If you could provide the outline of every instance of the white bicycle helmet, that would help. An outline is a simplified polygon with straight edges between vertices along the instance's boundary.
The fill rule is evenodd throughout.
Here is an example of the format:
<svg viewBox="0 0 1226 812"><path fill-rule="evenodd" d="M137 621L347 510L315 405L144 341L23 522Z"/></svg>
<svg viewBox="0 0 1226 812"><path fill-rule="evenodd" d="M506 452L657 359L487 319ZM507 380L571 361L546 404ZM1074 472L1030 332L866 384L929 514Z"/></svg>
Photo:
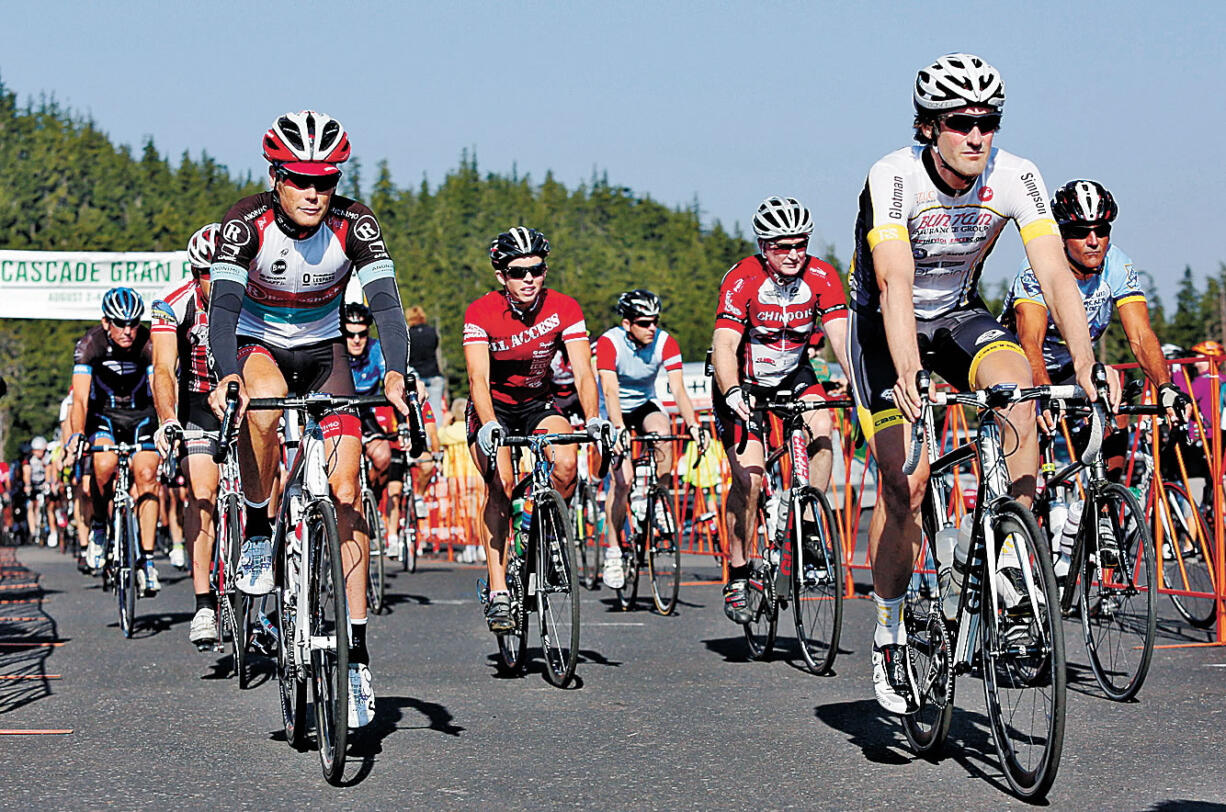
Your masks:
<svg viewBox="0 0 1226 812"><path fill-rule="evenodd" d="M31 444L31 449L34 450L46 449L48 445L47 441L42 435L33 437Z"/></svg>
<svg viewBox="0 0 1226 812"><path fill-rule="evenodd" d="M347 161L352 151L346 131L339 121L325 114L310 110L304 110L297 113L287 113L277 118L263 138L263 153L265 158L276 166L290 172L307 175L332 175L340 172L337 164Z"/></svg>
<svg viewBox="0 0 1226 812"><path fill-rule="evenodd" d="M997 70L978 56L964 53L955 53L943 56L918 72L914 90L914 105L918 113L937 113L952 109L970 106L985 106L993 108L997 113L1002 113L1005 99L1004 84Z"/></svg>
<svg viewBox="0 0 1226 812"><path fill-rule="evenodd" d="M220 223L210 223L197 230L189 240L187 249L189 258L189 262L193 270L206 270L210 267L216 246Z"/></svg>
<svg viewBox="0 0 1226 812"><path fill-rule="evenodd" d="M753 218L752 223L755 234L759 240L773 240L786 237L806 236L812 233L814 229L810 211L794 197L781 197L771 196L762 201Z"/></svg>

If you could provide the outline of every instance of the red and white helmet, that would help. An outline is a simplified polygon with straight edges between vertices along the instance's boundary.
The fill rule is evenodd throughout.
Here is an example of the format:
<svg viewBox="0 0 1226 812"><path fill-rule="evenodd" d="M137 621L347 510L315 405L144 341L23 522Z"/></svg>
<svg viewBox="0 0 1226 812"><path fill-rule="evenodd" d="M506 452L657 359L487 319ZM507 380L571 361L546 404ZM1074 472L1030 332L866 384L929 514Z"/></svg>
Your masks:
<svg viewBox="0 0 1226 812"><path fill-rule="evenodd" d="M206 270L210 267L216 246L220 223L210 223L197 230L189 240L187 248L190 266L195 270Z"/></svg>
<svg viewBox="0 0 1226 812"><path fill-rule="evenodd" d="M347 134L340 122L325 114L310 110L304 110L297 113L287 113L277 118L263 138L263 153L265 158L278 167L294 173L306 175L332 175L341 172L337 165L350 159L351 147Z"/></svg>

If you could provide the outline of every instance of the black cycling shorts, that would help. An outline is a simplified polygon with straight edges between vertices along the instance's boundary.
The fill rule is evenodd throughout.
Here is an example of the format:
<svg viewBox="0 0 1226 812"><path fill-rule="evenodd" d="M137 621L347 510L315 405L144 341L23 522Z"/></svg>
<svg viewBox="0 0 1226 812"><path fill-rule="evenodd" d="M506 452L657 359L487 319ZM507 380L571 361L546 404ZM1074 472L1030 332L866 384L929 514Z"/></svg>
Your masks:
<svg viewBox="0 0 1226 812"><path fill-rule="evenodd" d="M153 409L134 412L121 411L101 412L90 412L87 418L85 434L92 444L97 444L99 438L109 439L116 444L126 443L133 444L139 443L143 450L155 450L153 436L157 428L156 414Z"/></svg>
<svg viewBox="0 0 1226 812"><path fill-rule="evenodd" d="M187 397L179 402L179 421L187 432L203 431L217 433L220 429L220 422L208 405L208 395L203 393L188 393ZM184 441L184 456L206 454L211 457L217 447L217 440L210 438L191 439Z"/></svg>
<svg viewBox="0 0 1226 812"><path fill-rule="evenodd" d="M280 348L251 337L239 335L238 340L238 354L240 365L253 354L262 354L272 359L282 374L287 384L289 396L301 396L314 391L343 396L355 394L353 380L343 339L336 338L290 349Z"/></svg>
<svg viewBox="0 0 1226 812"><path fill-rule="evenodd" d="M653 400L649 400L627 413L623 414L625 425L632 433L638 435L646 433L643 425L646 418L655 413L665 413L659 404Z"/></svg>
<svg viewBox="0 0 1226 812"><path fill-rule="evenodd" d="M956 389L962 391L972 388L979 364L991 353L1000 350L1013 351L1025 356L1015 335L1000 324L981 303L977 303L930 320L916 319L918 345L922 364L925 369L938 375ZM897 382L897 376L886 338L883 318L879 311L863 313L852 308L850 319L848 356L853 367L851 377L860 423L866 438L870 438L881 429L904 420L902 414L886 396Z"/></svg>
<svg viewBox="0 0 1226 812"><path fill-rule="evenodd" d="M554 392L553 403L560 413L573 423L583 424L585 420L577 392L573 389L568 389L562 392Z"/></svg>
<svg viewBox="0 0 1226 812"><path fill-rule="evenodd" d="M542 421L551 416L564 416L551 399L530 401L514 406L493 401L495 417L507 434L517 436L526 436L532 433ZM468 445L474 444L481 426L470 398L465 412Z"/></svg>

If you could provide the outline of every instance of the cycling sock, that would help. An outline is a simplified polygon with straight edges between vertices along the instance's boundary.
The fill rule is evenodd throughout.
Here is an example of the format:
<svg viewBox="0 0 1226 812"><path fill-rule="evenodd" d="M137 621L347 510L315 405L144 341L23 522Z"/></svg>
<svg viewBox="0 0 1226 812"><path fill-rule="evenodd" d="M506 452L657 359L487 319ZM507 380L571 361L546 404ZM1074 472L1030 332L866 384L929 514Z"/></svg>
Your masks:
<svg viewBox="0 0 1226 812"><path fill-rule="evenodd" d="M196 611L203 609L208 609L216 611L216 597L210 590L209 592L195 594L195 605Z"/></svg>
<svg viewBox="0 0 1226 812"><path fill-rule="evenodd" d="M893 599L883 599L874 592L873 599L877 609L877 621L874 634L874 645L879 646L894 644L904 644L906 640L906 635L902 616L904 595Z"/></svg>
<svg viewBox="0 0 1226 812"><path fill-rule="evenodd" d="M748 578L750 573L750 565L748 563L738 566L729 566L729 581L738 580L743 580Z"/></svg>
<svg viewBox="0 0 1226 812"><path fill-rule="evenodd" d="M349 659L351 663L369 665L369 656L366 644L367 618L350 618L351 635Z"/></svg>
<svg viewBox="0 0 1226 812"><path fill-rule="evenodd" d="M271 526L267 514L268 498L258 503L244 498L245 505L247 538L253 538L257 536L271 536Z"/></svg>

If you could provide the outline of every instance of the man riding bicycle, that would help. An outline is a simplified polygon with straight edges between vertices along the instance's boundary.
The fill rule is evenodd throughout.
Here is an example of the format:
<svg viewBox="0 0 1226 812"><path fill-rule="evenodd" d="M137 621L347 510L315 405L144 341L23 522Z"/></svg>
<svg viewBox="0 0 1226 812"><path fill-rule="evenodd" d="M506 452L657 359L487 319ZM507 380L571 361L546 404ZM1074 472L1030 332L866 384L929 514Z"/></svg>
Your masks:
<svg viewBox="0 0 1226 812"><path fill-rule="evenodd" d="M132 481L143 556L137 571L138 586L147 595L155 595L161 588L153 558L158 507L156 495L158 456L154 450L155 413L150 384L151 347L149 330L139 324L145 307L141 296L130 288L116 287L103 294L101 325L89 329L75 347L68 453L65 464L72 465L83 437L93 446L109 446L119 443L139 444L144 449L131 456ZM119 458L114 452L93 454L90 487L92 510L91 537L87 551L87 563L95 572L101 569L104 560L110 491Z"/></svg>
<svg viewBox="0 0 1226 812"><path fill-rule="evenodd" d="M724 610L729 619L741 625L750 621L747 586L750 569L746 551L757 530L759 495L765 470L765 441L769 401L779 396L802 400L825 400L825 393L805 355L813 333L820 329L829 334L838 361L848 369L844 347L847 327L846 299L837 269L807 253L813 222L809 210L793 197L767 197L759 206L752 221L760 253L741 260L728 271L721 283L712 346L714 382L713 404L720 438L728 454L732 480L726 506L729 550L729 580L724 589ZM803 415L809 437L810 483L822 491L828 487L833 461L831 434L834 421L827 410L814 410Z"/></svg>
<svg viewBox="0 0 1226 812"><path fill-rule="evenodd" d="M212 262L221 225L213 222L197 230L189 240L187 248L192 279L174 285L152 304L153 396L160 423L154 438L160 453L166 457L172 452L168 432L188 430L194 432L218 432L221 424L209 407L208 396L216 387L217 380L208 344L208 313ZM189 496L184 509L184 535L190 551L195 610L189 629L189 641L199 647L217 643L216 597L210 588L210 572L214 542L213 511L219 484L219 468L212 458L218 444L205 437L184 440L182 464Z"/></svg>
<svg viewBox="0 0 1226 812"><path fill-rule="evenodd" d="M614 471L614 483L607 496L608 526L618 530L609 534L602 579L609 588L619 589L624 585L623 552L630 542L622 534L633 476L632 462L629 456L631 434L669 434L670 419L655 396L655 384L660 368L666 369L669 386L689 434L699 446L699 453L705 452L706 440L684 385L682 356L676 339L659 327L661 304L659 296L649 290L637 289L620 294L617 306L622 322L601 335L596 344L596 366L604 396L606 411L625 453L621 464ZM656 462L658 475L665 488L671 488L673 454L671 445L660 446Z"/></svg>
<svg viewBox="0 0 1226 812"><path fill-rule="evenodd" d="M409 412L404 396L407 365L407 332L393 267L377 217L364 204L335 194L343 163L351 156L349 137L340 122L322 113L307 110L278 117L262 139L272 190L241 199L224 216L213 261L209 339L219 379L209 404L219 419L225 410L225 392L232 381L239 384L240 418L250 397L281 397L319 391L335 395L355 394L340 328L340 301L351 274L357 275L378 326L388 370L382 381L387 398L403 415ZM336 413L322 420L330 483L336 505L351 627L349 724L355 728L372 721L374 709L366 636L369 546L358 486L361 443L359 419L353 413ZM274 588L272 532L267 510L271 489L281 461L277 411L260 411L246 415L238 449L246 504L245 539L236 575L239 588L252 595L266 594Z"/></svg>
<svg viewBox="0 0 1226 812"><path fill-rule="evenodd" d="M879 506L873 512L869 538L877 616L873 645L874 687L877 700L888 712L905 713L917 708L906 656L906 633L902 619L904 596L921 543L920 511L929 472L926 458L910 477L903 473L911 422L919 418L926 394L917 390L916 374L931 369L960 391L1002 384L1032 385L1031 368L1017 340L988 313L977 292L984 261L1009 218L1019 227L1027 256L1068 347L1077 382L1094 397L1091 370L1094 361L1083 307L1067 265L1041 176L1032 162L993 147L1004 103L1003 82L994 67L970 54L949 54L919 71L914 86L914 138L920 144L890 153L871 167L860 201L850 282L852 297L848 354L853 362L849 369L861 422L878 464ZM1033 405L1004 409L1005 447L1017 450L1006 457L1014 494L1028 505L1034 495L1039 458Z"/></svg>
<svg viewBox="0 0 1226 812"><path fill-rule="evenodd" d="M576 300L544 285L551 244L539 230L519 226L497 235L490 245L491 264L501 288L472 301L465 313L463 339L471 395L465 414L470 452L487 486L488 498L484 507L489 593L485 614L490 631L500 635L514 629L506 577L506 545L515 480L509 448L497 445L503 435L523 436L534 432L565 433L572 427L552 401L551 362L558 351L564 349L574 371L575 383L589 435L594 439L606 437L610 423L599 416L598 396L583 313ZM577 457L574 445L553 446L553 485L566 498L575 487Z"/></svg>

